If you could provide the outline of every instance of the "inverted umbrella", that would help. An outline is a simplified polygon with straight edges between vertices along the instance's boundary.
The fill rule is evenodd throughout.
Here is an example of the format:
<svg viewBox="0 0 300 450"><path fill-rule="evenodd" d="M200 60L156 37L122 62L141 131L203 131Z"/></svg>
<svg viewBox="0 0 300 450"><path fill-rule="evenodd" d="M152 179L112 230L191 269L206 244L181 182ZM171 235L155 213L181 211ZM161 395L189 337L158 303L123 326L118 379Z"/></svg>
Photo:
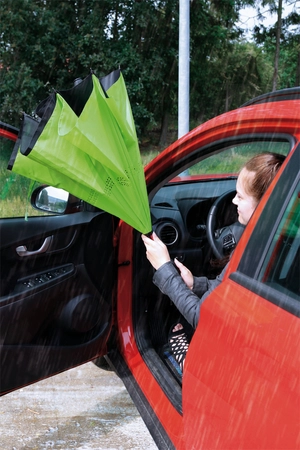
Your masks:
<svg viewBox="0 0 300 450"><path fill-rule="evenodd" d="M100 80L92 73L80 83L71 89L53 93L39 105L36 112L41 118L36 120L24 114L22 127L9 166L14 171L41 182L65 189L74 195L120 218L141 232L146 233L151 232L151 221L143 167L141 161L135 127L125 84L121 73L118 69Z"/></svg>
<svg viewBox="0 0 300 450"><path fill-rule="evenodd" d="M75 180L52 168L39 163L23 155L21 151L21 141L18 137L7 168L17 173L36 181L58 187L63 189L67 184L69 187L69 192L76 192L87 197L90 193L90 188L83 186L84 185L79 186ZM22 123L23 127L23 137L22 144L26 143L26 134L28 137L28 131L37 128L39 122L31 117L24 114ZM74 194L75 196L79 195Z"/></svg>

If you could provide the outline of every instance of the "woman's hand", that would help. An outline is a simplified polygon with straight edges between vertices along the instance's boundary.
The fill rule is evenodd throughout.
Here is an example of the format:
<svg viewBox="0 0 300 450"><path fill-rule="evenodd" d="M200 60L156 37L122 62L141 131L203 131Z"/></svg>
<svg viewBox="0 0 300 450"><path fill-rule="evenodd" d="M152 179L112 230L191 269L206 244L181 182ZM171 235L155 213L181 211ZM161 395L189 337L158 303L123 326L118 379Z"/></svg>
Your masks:
<svg viewBox="0 0 300 450"><path fill-rule="evenodd" d="M162 265L171 260L168 250L165 244L159 239L157 235L153 232L152 239L142 234L142 239L146 248L146 254L147 258L152 265L157 271ZM174 262L178 269L183 280L190 289L192 289L194 282L194 278L192 274L189 269L185 266L176 258L175 258Z"/></svg>
<svg viewBox="0 0 300 450"><path fill-rule="evenodd" d="M162 265L171 260L168 250L165 244L159 239L157 235L153 231L152 237L154 238L152 239L142 234L142 239L146 248L146 254L147 258L152 265L156 270L162 266Z"/></svg>
<svg viewBox="0 0 300 450"><path fill-rule="evenodd" d="M193 275L189 269L185 266L176 258L174 260L175 264L179 270L180 272L180 274L184 282L185 282L189 289L193 289L194 279Z"/></svg>

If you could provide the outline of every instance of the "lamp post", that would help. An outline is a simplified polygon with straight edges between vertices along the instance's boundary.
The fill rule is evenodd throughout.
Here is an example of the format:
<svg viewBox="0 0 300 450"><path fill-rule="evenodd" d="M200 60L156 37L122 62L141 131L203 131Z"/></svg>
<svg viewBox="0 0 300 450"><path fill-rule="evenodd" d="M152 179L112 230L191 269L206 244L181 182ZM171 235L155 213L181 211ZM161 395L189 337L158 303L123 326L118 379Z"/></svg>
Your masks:
<svg viewBox="0 0 300 450"><path fill-rule="evenodd" d="M190 19L190 0L179 0L179 55L178 78L178 138L179 138L186 134L189 130L189 88L190 70L189 63Z"/></svg>

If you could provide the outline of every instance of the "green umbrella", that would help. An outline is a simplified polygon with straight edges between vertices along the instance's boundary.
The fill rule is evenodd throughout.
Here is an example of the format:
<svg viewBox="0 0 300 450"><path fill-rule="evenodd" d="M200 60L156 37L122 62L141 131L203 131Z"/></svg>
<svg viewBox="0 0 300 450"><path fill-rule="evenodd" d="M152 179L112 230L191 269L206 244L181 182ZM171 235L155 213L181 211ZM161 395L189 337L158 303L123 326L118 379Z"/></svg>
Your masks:
<svg viewBox="0 0 300 450"><path fill-rule="evenodd" d="M121 73L118 69L100 80L92 73L75 87L69 90L54 93L39 105L37 112L42 118L38 121L24 115L19 137L10 164L12 170L41 182L65 189L74 195L120 218L141 232L146 233L151 232L151 224L149 207L143 168L141 161L135 127L125 84Z"/></svg>

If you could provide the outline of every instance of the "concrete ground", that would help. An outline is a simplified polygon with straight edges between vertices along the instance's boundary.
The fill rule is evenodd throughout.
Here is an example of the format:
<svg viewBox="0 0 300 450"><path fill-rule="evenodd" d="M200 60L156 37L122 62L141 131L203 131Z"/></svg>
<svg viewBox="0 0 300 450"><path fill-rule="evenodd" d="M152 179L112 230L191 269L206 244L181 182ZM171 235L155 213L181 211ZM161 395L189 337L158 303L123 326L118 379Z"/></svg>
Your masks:
<svg viewBox="0 0 300 450"><path fill-rule="evenodd" d="M101 370L91 362L84 365L1 397L0 402L0 450L44 449L67 450L71 449L84 450L98 449L115 450L158 450L138 412L119 378L112 372Z"/></svg>

